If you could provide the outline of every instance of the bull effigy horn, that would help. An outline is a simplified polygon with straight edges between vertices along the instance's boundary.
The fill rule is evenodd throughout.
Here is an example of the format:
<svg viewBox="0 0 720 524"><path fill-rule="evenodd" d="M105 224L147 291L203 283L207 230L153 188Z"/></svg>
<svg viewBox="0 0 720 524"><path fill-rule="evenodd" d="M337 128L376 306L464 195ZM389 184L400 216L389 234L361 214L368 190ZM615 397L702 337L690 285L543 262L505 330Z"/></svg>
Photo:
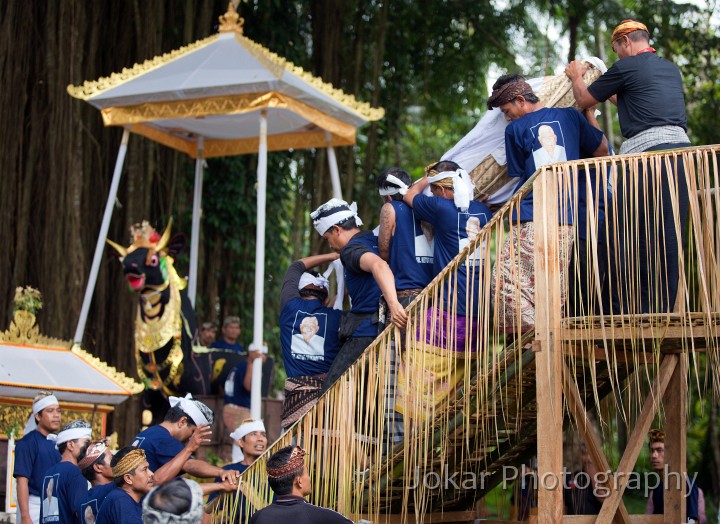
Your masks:
<svg viewBox="0 0 720 524"><path fill-rule="evenodd" d="M161 237L157 244L156 249L157 252L162 251L167 245L169 241L170 237L171 229L173 221L172 217L170 217L168 224Z"/></svg>
<svg viewBox="0 0 720 524"><path fill-rule="evenodd" d="M120 245L109 239L106 239L106 242L112 247L119 253L121 257L125 257L127 254L127 249L123 246Z"/></svg>

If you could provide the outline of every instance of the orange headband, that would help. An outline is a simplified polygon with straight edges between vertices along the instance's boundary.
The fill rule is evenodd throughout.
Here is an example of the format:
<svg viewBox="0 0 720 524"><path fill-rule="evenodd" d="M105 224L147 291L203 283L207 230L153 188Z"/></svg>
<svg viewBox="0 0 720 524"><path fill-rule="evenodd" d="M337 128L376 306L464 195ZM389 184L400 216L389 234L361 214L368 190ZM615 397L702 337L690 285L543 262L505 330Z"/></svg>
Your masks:
<svg viewBox="0 0 720 524"><path fill-rule="evenodd" d="M639 30L645 31L646 33L650 33L649 32L645 24L631 19L628 19L621 22L614 30L612 34L612 43L614 44L616 41L632 32Z"/></svg>

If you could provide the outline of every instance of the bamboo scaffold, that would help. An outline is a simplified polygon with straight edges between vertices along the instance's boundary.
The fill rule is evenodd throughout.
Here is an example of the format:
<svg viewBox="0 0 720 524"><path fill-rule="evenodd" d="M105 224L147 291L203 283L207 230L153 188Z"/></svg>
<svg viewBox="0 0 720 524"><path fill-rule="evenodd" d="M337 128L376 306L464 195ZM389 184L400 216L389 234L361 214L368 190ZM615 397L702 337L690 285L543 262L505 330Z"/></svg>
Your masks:
<svg viewBox="0 0 720 524"><path fill-rule="evenodd" d="M226 497L215 512L214 522L233 522L237 511L253 512L272 501L265 471L266 458L285 445L298 444L307 450L307 465L313 485L311 502L375 522L423 522L431 514L472 509L479 499L503 481L503 466L519 466L537 454L539 471L555 472L561 460L563 427L571 426L585 436L600 464L607 463L597 440L589 434L587 412L593 410L603 433L611 426L611 416L638 421L633 451L645 437L638 432L652 423L668 388L676 390L673 416L684 422L686 385L692 381L700 393L716 401L720 398L720 198L719 145L592 159L543 166L507 203L408 308L407 330L387 327L318 403L243 474L240 489L248 502L240 507L232 497ZM507 327L509 301L499 299L500 271L492 271L500 253L508 257L511 270L521 265L523 242L515 211L531 191L534 197L535 325L516 332ZM562 492L540 492L541 522L562 521ZM601 522L630 521L622 502L622 484L613 491ZM575 234L567 257L560 254L558 226L572 222ZM392 414L402 412L404 428L401 441L393 441ZM677 298L672 301L673 278L664 266L670 264L677 252ZM464 340L455 330L460 313L466 317ZM598 408L605 397L611 398L612 413ZM617 468L633 468L631 452ZM388 372L392 359L397 359L397 378ZM528 291L517 285L515 300ZM678 457L674 467L682 469L685 460ZM467 284L466 294L459 292L463 279Z"/></svg>

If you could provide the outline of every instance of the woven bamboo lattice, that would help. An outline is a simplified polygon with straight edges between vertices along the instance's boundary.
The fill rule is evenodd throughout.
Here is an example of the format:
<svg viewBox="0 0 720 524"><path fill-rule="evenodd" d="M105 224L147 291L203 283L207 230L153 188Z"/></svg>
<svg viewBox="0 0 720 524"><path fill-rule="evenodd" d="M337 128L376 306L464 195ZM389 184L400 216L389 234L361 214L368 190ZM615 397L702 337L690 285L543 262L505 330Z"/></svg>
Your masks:
<svg viewBox="0 0 720 524"><path fill-rule="evenodd" d="M266 457L286 445L299 444L308 451L307 464L313 485L311 501L357 519L384 522L385 515L396 514L405 522L421 522L428 513L472 508L479 499L502 481L502 466L519 466L536 452L537 426L534 342L548 335L531 330L508 337L498 324L509 304L494 293L493 264L509 238L511 262L521 257L514 247L519 225L511 219L521 199L543 182L561 194L559 206L535 199L535 227L551 238L557 234L558 219L538 221L538 217L570 216L576 228L571 261L564 265L543 246L536 245L535 265L557 266L570 283L585 279L585 287L571 286L560 328L566 373L578 386L584 406L595 409L610 392L618 399L612 411L629 418L645 397L644 385L656 377L663 352L691 355L688 379L696 383L701 394L718 398L720 375L718 336L720 329L720 172L718 165L720 145L638 155L616 156L546 166L537 172L408 308L407 331L388 327L319 402L244 473L241 489L249 501L247 512L268 504L272 497L265 472ZM404 400L404 434L401 442L389 447L388 367L393 348L401 347L402 380L397 395ZM644 281L638 263L643 248L649 265L657 264L672 249L679 250L677 299L669 311L660 311L668 282ZM476 325L469 330L464 347L456 347L453 323L448 327L448 346L443 352L427 343L442 328L437 320L428 320L427 311L433 308L453 316L462 305ZM637 232L657 230L660 219L669 218L680 240L682 225L678 211L683 190L676 177L678 160L684 162L688 194L687 240L670 242L664 235L643 247ZM233 521L237 509L230 498L216 510L215 522ZM422 479L445 479L447 470L459 487L442 485L437 489ZM465 304L458 304L457 281L464 276L468 290ZM548 296L537 296L541 308L561 291L551 281ZM614 315L604 297L609 292L623 305ZM588 188L586 206L580 205L582 191L575 190L582 179ZM433 380L445 373L456 374L449 386ZM608 220L602 219L600 194L613 194L604 200ZM643 293L653 312L644 313L640 306ZM664 194L659 188L662 179L670 189ZM611 268L603 279L603 260ZM605 428L604 413L598 410L601 426Z"/></svg>

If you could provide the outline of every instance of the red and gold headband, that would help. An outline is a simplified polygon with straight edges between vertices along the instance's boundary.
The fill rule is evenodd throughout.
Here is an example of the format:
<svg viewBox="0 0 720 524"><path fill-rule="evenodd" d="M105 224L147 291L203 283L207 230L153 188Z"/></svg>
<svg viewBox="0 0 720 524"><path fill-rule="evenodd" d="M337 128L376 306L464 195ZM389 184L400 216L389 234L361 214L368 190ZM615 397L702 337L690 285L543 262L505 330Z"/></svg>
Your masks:
<svg viewBox="0 0 720 524"><path fill-rule="evenodd" d="M296 446L293 450L287 463L281 466L275 468L267 467L267 473L270 478L279 479L291 475L301 473L305 465L304 463L304 459L306 452L303 448Z"/></svg>
<svg viewBox="0 0 720 524"><path fill-rule="evenodd" d="M613 31L611 40L613 45L617 40L635 31L640 30L644 31L647 33L649 33L646 25L640 22L631 19L627 19L622 21Z"/></svg>

